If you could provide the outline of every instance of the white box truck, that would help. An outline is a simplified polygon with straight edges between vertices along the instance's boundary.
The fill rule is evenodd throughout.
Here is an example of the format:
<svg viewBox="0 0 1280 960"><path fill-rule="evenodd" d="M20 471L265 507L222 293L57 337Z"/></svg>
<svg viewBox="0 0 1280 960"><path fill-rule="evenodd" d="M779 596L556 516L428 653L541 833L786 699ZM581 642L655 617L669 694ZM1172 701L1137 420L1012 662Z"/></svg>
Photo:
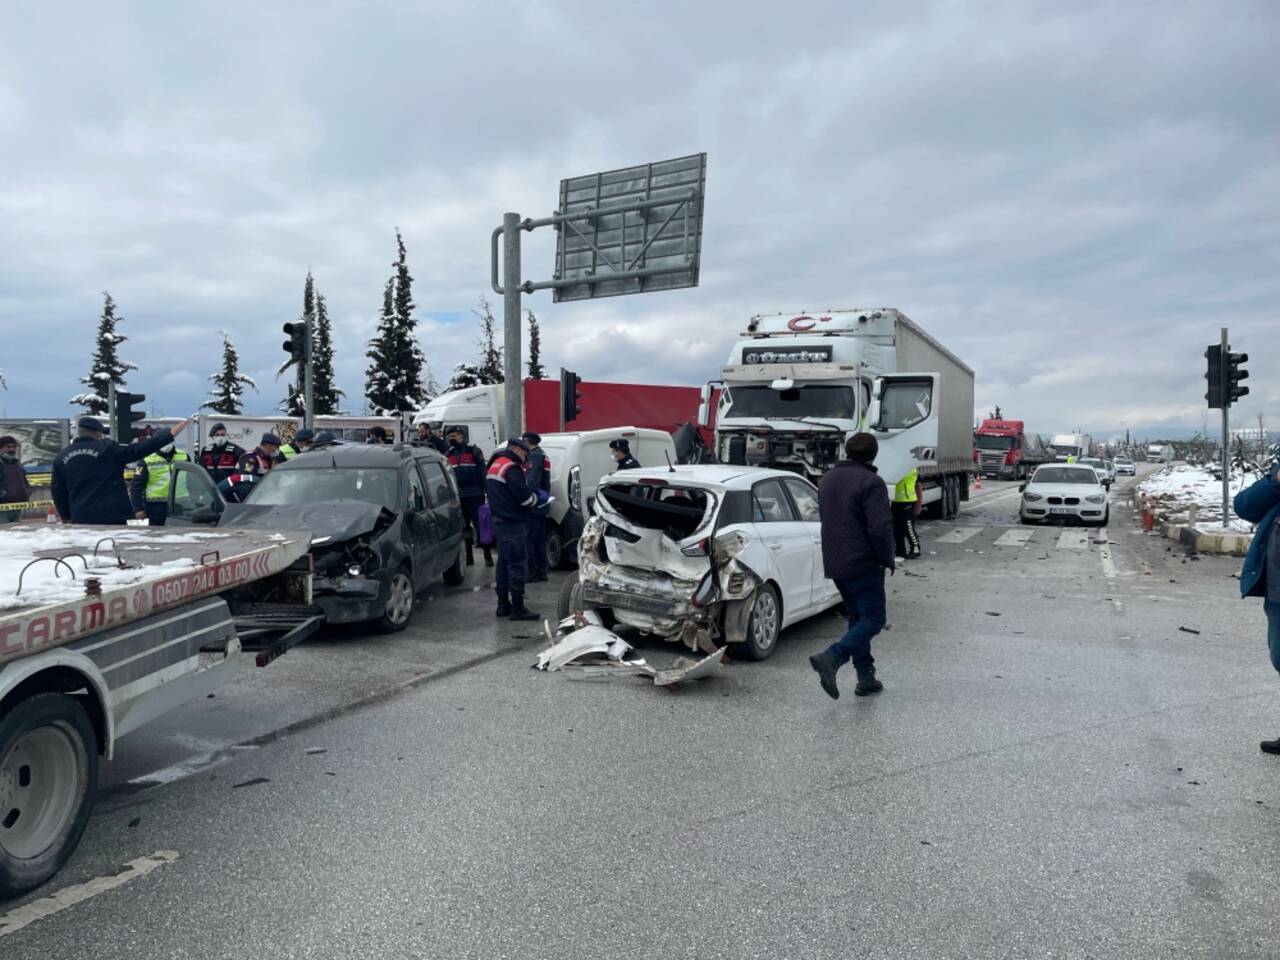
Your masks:
<svg viewBox="0 0 1280 960"><path fill-rule="evenodd" d="M875 465L890 488L914 467L918 470L928 516L952 518L968 495L969 479L973 472L974 371L896 308L837 309L814 315L785 313L753 316L723 367L715 433L716 458L722 463L790 469L815 481L842 458L844 441L855 432L870 431L881 446ZM704 388L704 402L710 402L713 383ZM709 410L702 410L699 419L705 424Z"/></svg>

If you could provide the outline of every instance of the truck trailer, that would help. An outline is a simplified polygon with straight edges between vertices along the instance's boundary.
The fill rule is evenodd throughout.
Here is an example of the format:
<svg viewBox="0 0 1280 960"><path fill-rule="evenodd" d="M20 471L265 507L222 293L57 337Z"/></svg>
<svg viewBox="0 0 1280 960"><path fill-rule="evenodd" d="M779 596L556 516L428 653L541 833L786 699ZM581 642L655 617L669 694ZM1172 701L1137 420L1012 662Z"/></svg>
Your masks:
<svg viewBox="0 0 1280 960"><path fill-rule="evenodd" d="M112 758L117 739L188 701L203 697L235 677L243 650L257 650L256 663L262 667L320 626L321 619L310 612L309 535L248 530L173 533L164 529L11 525L0 540L0 898L18 895L50 879L73 853L87 825L95 799L100 760Z"/></svg>
<svg viewBox="0 0 1280 960"><path fill-rule="evenodd" d="M913 468L918 470L927 515L937 518L952 518L968 495L969 479L974 474L973 447L974 371L897 309L887 308L831 310L819 315L785 313L753 316L722 370L714 439L717 460L724 463L782 468L816 481L842 458L845 439L859 431L870 431L881 445L875 466L890 489ZM704 388L704 407L709 411L714 383Z"/></svg>
<svg viewBox="0 0 1280 960"><path fill-rule="evenodd" d="M1024 422L1019 420L987 419L974 431L974 457L976 466L984 477L1025 481L1036 466L1056 460L1052 449L1046 447L1038 434L1024 432Z"/></svg>

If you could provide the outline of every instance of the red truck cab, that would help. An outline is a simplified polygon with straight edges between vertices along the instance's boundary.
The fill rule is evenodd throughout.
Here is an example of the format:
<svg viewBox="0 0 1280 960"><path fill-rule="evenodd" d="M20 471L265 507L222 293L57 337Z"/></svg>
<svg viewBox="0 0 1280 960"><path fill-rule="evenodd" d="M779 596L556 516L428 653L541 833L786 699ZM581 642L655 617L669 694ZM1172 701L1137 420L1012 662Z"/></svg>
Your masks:
<svg viewBox="0 0 1280 960"><path fill-rule="evenodd" d="M1023 420L987 419L974 431L974 463L984 477L1020 480L1026 479L1034 468L1050 459L1041 444L1038 437L1029 438L1025 433Z"/></svg>

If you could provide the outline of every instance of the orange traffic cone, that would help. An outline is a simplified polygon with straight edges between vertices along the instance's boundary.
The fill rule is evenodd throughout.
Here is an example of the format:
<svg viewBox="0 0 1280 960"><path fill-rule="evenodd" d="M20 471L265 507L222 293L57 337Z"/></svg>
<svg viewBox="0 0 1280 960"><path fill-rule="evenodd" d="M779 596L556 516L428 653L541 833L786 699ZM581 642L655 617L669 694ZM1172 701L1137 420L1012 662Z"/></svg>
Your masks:
<svg viewBox="0 0 1280 960"><path fill-rule="evenodd" d="M47 512L46 523L50 524L54 524L58 523L58 516L54 506L50 505Z"/></svg>
<svg viewBox="0 0 1280 960"><path fill-rule="evenodd" d="M974 490L982 490L982 474L980 473L975 474Z"/></svg>

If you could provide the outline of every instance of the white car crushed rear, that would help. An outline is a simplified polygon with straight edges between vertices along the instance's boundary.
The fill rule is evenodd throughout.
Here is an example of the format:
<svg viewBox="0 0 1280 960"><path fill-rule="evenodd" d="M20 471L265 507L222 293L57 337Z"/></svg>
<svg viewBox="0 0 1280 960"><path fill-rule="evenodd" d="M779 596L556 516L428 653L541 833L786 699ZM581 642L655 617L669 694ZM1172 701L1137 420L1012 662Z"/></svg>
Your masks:
<svg viewBox="0 0 1280 960"><path fill-rule="evenodd" d="M817 491L810 482L789 472L729 466L702 465L618 472L602 480L578 548L579 574L565 584L561 597L560 617L593 609L607 626L623 625L709 653L728 643L732 654L757 661L774 653L780 630L838 604L840 594L823 573Z"/></svg>

